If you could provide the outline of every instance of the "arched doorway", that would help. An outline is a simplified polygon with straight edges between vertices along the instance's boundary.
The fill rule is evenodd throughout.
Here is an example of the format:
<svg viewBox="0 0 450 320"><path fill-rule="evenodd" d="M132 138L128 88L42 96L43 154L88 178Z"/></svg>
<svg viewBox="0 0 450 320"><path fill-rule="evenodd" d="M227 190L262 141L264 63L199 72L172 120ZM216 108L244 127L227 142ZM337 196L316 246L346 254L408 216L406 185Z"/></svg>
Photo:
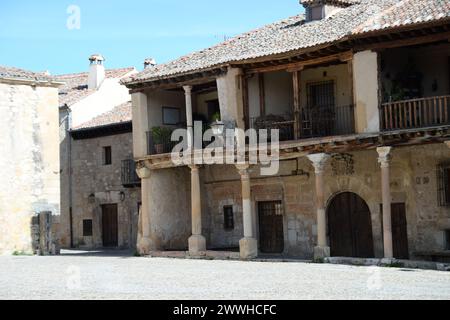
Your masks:
<svg viewBox="0 0 450 320"><path fill-rule="evenodd" d="M374 252L372 230L371 216L370 211L365 201L355 193L346 192L336 195L331 201L327 210L330 246L332 256L369 258L374 257Z"/></svg>

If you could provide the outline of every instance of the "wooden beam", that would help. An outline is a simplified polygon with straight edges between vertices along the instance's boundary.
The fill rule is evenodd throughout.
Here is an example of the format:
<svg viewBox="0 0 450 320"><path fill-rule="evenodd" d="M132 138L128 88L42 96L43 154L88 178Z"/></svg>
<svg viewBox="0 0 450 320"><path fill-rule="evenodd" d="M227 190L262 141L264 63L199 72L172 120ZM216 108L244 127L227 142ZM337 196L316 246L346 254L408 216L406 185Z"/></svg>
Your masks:
<svg viewBox="0 0 450 320"><path fill-rule="evenodd" d="M264 75L262 72L259 76L258 81L259 79L259 90L260 108L260 116L265 116L266 114L265 95L265 86Z"/></svg>
<svg viewBox="0 0 450 320"><path fill-rule="evenodd" d="M446 40L450 39L450 32L442 32L444 33L432 34L428 34L420 37L416 37L396 40L394 41L389 41L377 43L373 43L360 45L355 45L355 50L359 51L370 50L385 49L422 44L434 42L442 40Z"/></svg>
<svg viewBox="0 0 450 320"><path fill-rule="evenodd" d="M292 74L293 83L294 103L294 140L298 140L300 136L300 132L301 110L301 71L294 71Z"/></svg>
<svg viewBox="0 0 450 320"><path fill-rule="evenodd" d="M261 73L285 70L289 72L293 72L298 70L302 70L308 66L312 66L335 61L342 61L344 62L352 59L353 54L349 51L344 53L334 54L316 58L311 58L308 60L301 61L299 62L281 65L271 67L250 69L246 73Z"/></svg>
<svg viewBox="0 0 450 320"><path fill-rule="evenodd" d="M248 77L244 74L240 76L241 80L242 88L243 110L244 116L244 120L245 128L248 129L250 128L250 123L249 112L250 114L249 107L249 100L248 81Z"/></svg>

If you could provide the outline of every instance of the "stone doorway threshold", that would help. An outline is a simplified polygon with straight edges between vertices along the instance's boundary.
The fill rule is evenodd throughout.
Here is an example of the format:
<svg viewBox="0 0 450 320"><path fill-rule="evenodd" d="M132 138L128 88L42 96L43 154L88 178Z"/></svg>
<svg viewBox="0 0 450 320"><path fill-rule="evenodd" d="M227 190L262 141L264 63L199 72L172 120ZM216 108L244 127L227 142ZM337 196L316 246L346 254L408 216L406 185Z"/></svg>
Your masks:
<svg viewBox="0 0 450 320"><path fill-rule="evenodd" d="M336 257L329 257L324 259L324 263L335 264L347 265L360 266L372 266L389 267L407 269L416 269L431 270L446 271L450 271L450 263L444 263L427 261L423 261L403 260L396 259L362 258Z"/></svg>

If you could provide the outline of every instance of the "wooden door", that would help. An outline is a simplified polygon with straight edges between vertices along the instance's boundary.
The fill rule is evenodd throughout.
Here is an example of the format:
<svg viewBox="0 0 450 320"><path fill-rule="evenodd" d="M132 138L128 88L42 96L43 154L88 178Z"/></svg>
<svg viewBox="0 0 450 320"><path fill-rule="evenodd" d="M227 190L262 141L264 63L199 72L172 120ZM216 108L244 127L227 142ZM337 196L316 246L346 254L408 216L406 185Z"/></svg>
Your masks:
<svg viewBox="0 0 450 320"><path fill-rule="evenodd" d="M369 208L363 199L354 193L346 192L338 195L332 200L327 210L328 220L328 226L331 254L333 256L370 258L374 256L371 216Z"/></svg>
<svg viewBox="0 0 450 320"><path fill-rule="evenodd" d="M284 250L284 240L283 223L282 206L281 201L275 201L273 202L259 202L258 205L259 225L260 245L260 251L263 253L282 253Z"/></svg>
<svg viewBox="0 0 450 320"><path fill-rule="evenodd" d="M332 134L334 125L335 115L335 86L334 81L325 81L323 82L307 84L307 105L306 109L307 113L306 117L309 122L310 131L312 136L327 136Z"/></svg>
<svg viewBox="0 0 450 320"><path fill-rule="evenodd" d="M116 204L102 205L102 238L104 247L118 247L118 209Z"/></svg>
<svg viewBox="0 0 450 320"><path fill-rule="evenodd" d="M407 231L406 207L405 203L392 203L391 206L391 226L392 230L393 252L394 258L401 259L409 259L409 252ZM380 204L381 210L381 220L383 224L382 206Z"/></svg>

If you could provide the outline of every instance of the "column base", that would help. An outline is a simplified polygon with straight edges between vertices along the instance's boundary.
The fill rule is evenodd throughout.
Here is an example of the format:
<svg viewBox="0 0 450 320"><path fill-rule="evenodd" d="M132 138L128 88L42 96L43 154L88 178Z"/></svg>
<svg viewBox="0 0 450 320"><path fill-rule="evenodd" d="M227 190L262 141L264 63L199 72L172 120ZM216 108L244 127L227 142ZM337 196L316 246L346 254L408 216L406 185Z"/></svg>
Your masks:
<svg viewBox="0 0 450 320"><path fill-rule="evenodd" d="M321 261L326 258L329 257L330 257L330 247L320 247L318 246L314 248L314 261Z"/></svg>
<svg viewBox="0 0 450 320"><path fill-rule="evenodd" d="M137 245L137 250L140 255L149 255L153 248L153 241L149 238L141 237Z"/></svg>
<svg viewBox="0 0 450 320"><path fill-rule="evenodd" d="M189 251L192 254L194 254L207 251L206 250L206 240L204 236L200 235L193 235L188 239Z"/></svg>
<svg viewBox="0 0 450 320"><path fill-rule="evenodd" d="M239 241L240 251L240 258L246 260L256 258L258 255L257 240L253 238L244 238Z"/></svg>

